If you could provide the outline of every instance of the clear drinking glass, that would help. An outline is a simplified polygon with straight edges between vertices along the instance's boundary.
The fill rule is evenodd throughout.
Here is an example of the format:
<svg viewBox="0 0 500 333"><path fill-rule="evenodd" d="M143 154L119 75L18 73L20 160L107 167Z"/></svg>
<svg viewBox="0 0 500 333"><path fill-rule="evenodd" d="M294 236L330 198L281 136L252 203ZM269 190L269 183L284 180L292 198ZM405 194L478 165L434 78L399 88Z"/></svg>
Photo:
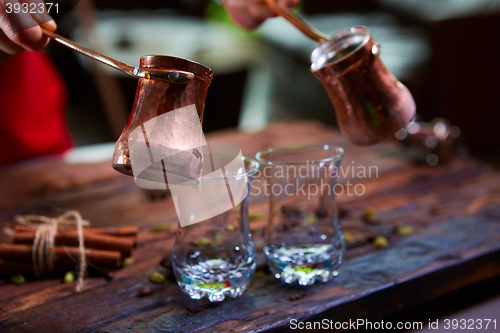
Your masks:
<svg viewBox="0 0 500 333"><path fill-rule="evenodd" d="M317 146L293 146L281 148L273 148L257 153L256 157L261 165L261 171L265 179L265 190L270 202L268 223L266 231L266 241L264 249L269 267L276 278L288 284L297 282L301 285L310 285L318 281L326 282L338 274L337 270L341 263L345 245L339 222L335 205L335 187L342 184L336 184L340 163L344 153L341 147L327 145Z"/></svg>
<svg viewBox="0 0 500 333"><path fill-rule="evenodd" d="M179 286L194 299L200 299L207 295L210 302L219 302L224 300L226 295L235 298L240 297L250 284L256 265L256 250L250 231L248 216L248 206L250 186L259 164L255 161L239 156L233 161L234 157L214 156L204 156L205 162L222 171L219 176L212 174L202 176L199 188L205 199L197 200L190 196L185 202L181 203L180 223L173 252L173 269ZM206 216L207 209L215 212L212 217L196 223L186 225L189 221L197 218L197 214ZM173 190L178 194L193 189L188 187L172 186ZM223 206L227 200L229 209L219 214ZM180 201L187 196L181 194Z"/></svg>

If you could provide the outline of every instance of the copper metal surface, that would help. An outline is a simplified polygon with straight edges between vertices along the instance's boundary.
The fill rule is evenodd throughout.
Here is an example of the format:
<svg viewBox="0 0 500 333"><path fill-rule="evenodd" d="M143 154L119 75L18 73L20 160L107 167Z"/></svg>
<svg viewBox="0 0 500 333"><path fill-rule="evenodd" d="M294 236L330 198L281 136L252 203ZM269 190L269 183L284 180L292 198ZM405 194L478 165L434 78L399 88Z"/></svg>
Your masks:
<svg viewBox="0 0 500 333"><path fill-rule="evenodd" d="M189 72L194 74L194 79L184 84L155 80L141 79L139 81L133 108L127 124L119 138L115 146L112 161L112 165L114 169L125 174L133 176L127 142L130 133L136 128L147 121L167 112L183 107L195 104L200 120L202 123L204 113L205 101L208 89L213 78L213 74L212 70L199 63L179 58L159 55L148 55L141 58L140 63L140 67L144 69L158 69L162 70L166 69Z"/></svg>
<svg viewBox="0 0 500 333"><path fill-rule="evenodd" d="M340 33L317 47L311 55L311 71L323 84L334 106L338 125L341 131L352 143L360 145L370 145L381 141L405 126L414 117L416 106L410 91L390 73L379 58L380 46L371 36L369 30L365 27L354 27Z"/></svg>
<svg viewBox="0 0 500 333"><path fill-rule="evenodd" d="M416 106L410 91L388 71L379 58L380 46L371 36L369 30L365 27L354 27L346 30L330 38L307 24L304 20L290 10L277 4L275 0L266 0L267 6L276 14L286 19L307 36L312 39L321 43L313 52L311 58L312 62L311 71L323 84L331 100L336 112L338 126L346 138L353 143L359 145L367 145L376 144L396 132L403 127L414 117Z"/></svg>

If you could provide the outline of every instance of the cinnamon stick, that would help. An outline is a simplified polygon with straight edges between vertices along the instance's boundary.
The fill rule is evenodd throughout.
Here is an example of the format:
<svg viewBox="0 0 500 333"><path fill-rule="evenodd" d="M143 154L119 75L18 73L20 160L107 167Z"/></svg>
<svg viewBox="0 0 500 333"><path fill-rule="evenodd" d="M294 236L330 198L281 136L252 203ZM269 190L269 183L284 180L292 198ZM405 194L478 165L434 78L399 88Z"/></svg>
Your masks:
<svg viewBox="0 0 500 333"><path fill-rule="evenodd" d="M112 236L123 237L135 237L138 232L138 226L120 226L122 227L117 227L95 228L85 228L85 232L91 232L108 235ZM36 228L23 225L15 225L15 231L32 231L36 230Z"/></svg>
<svg viewBox="0 0 500 333"><path fill-rule="evenodd" d="M119 251L123 253L124 257L129 257L135 244L135 239L131 237L117 237L91 232L84 231L84 246L87 248L99 249L106 250ZM64 246L79 246L78 233L75 231L60 231L55 235L54 242L55 245ZM33 244L35 233L34 229L29 231L15 231L13 238L13 244Z"/></svg>
<svg viewBox="0 0 500 333"><path fill-rule="evenodd" d="M104 234L112 236L123 237L134 237L137 235L138 231L138 227L136 226L124 226L120 227L116 227L96 228L89 228L88 230L92 232Z"/></svg>
<svg viewBox="0 0 500 333"><path fill-rule="evenodd" d="M86 249L85 252L88 264L98 266L112 268L119 268L121 265L122 256L120 251L110 251L94 249ZM5 243L0 245L0 258L8 261L19 262L32 262L32 249L30 245L20 244L9 244ZM74 263L79 262L80 254L79 248L75 247L68 247L54 246L55 264Z"/></svg>
<svg viewBox="0 0 500 333"><path fill-rule="evenodd" d="M16 274L35 275L34 269L32 264L26 263L12 262L0 259L0 277L10 277ZM50 273L63 273L68 271L74 269L74 265L55 265Z"/></svg>

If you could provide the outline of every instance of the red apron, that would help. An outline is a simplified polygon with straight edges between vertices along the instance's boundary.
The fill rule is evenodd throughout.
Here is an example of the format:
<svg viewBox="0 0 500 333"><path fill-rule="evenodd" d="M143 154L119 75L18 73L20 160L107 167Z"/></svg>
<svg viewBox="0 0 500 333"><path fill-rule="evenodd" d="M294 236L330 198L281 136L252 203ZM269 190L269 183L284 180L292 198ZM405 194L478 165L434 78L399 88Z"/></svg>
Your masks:
<svg viewBox="0 0 500 333"><path fill-rule="evenodd" d="M31 52L25 51L13 57L9 62L0 65L0 166L10 164L42 155L62 152L72 146L72 140L67 129L66 118L67 89L57 69L46 54L42 52Z"/></svg>

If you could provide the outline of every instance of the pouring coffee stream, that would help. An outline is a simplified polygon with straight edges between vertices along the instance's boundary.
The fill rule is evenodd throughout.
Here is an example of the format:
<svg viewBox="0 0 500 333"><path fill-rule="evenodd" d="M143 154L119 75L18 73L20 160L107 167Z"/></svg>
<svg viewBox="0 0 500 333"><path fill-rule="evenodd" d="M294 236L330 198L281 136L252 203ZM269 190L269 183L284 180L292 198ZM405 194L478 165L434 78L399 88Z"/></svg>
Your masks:
<svg viewBox="0 0 500 333"><path fill-rule="evenodd" d="M338 127L347 139L356 145L370 145L375 144L394 134L414 118L416 107L415 102L409 90L389 72L379 58L380 46L372 37L367 27L359 26L347 29L331 37L313 28L300 17L287 8L283 8L273 0L265 0L267 5L276 15L281 16L290 22L308 37L321 43L313 52L311 56L311 71L323 85L328 94L335 109Z"/></svg>

